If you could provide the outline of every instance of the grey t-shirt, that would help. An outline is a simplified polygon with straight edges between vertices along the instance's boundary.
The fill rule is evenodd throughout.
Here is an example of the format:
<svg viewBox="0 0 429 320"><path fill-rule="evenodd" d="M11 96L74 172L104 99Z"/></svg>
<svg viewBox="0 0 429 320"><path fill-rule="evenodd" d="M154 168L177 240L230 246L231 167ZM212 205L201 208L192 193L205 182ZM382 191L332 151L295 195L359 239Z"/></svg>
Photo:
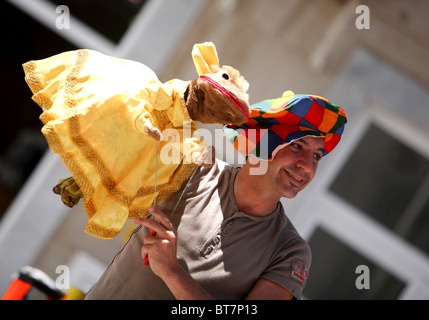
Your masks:
<svg viewBox="0 0 429 320"><path fill-rule="evenodd" d="M183 268L211 294L217 299L244 299L259 278L266 278L288 289L296 299L300 299L310 265L311 255L307 242L301 238L285 214L280 202L272 213L264 217L249 216L239 211L233 194L233 183L238 169L218 160L211 169L202 168L195 174L178 205L171 219L178 232L178 242L177 257ZM132 234L129 241L117 255L96 284L87 295L85 299L175 299L169 289L160 278L153 274L149 266L144 265L141 256L141 248L144 236L150 231L139 226ZM180 193L159 206L165 214L170 215L179 198Z"/></svg>

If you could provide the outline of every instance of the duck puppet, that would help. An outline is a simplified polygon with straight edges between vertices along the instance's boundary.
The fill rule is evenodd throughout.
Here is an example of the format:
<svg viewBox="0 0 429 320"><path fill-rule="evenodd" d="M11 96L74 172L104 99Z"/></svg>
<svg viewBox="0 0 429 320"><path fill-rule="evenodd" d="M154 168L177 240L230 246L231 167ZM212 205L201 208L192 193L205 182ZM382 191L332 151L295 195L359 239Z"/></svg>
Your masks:
<svg viewBox="0 0 429 320"><path fill-rule="evenodd" d="M52 152L59 155L71 177L60 181L54 188L54 192L60 194L64 203L72 208L82 197L84 210L89 218L84 232L99 239L112 239L119 233L127 220L148 216L148 208L155 201L160 203L183 189L198 165L211 166L214 155L213 150L203 141L198 138L198 122L241 125L249 119L248 83L235 68L227 66L220 67L217 53L213 42L195 44L191 54L199 77L195 80L186 81L175 79L162 83L150 68L139 62L108 56L99 52L85 49L65 52L45 59L32 61L23 64L25 79L33 94L32 98L43 110L40 118L43 123L42 131ZM176 151L180 156L174 161L162 161L162 150ZM164 134L173 131L174 135Z"/></svg>

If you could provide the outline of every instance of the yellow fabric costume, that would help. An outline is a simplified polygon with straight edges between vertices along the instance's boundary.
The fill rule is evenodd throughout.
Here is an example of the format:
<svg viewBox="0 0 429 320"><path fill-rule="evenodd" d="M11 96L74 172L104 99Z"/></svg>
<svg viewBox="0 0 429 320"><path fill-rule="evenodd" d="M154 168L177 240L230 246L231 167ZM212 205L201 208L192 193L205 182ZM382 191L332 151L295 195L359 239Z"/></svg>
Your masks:
<svg viewBox="0 0 429 320"><path fill-rule="evenodd" d="M31 61L24 64L25 79L34 95L32 99L44 110L40 117L44 125L42 131L47 140L52 152L57 153L78 184L83 194L85 210L89 218L85 232L97 238L110 239L118 234L127 219L147 216L147 208L154 202L156 158L155 150L160 151L169 141L158 141L156 149L154 139L145 134L139 124L140 119L148 118L160 131L170 128L174 129L180 134L181 142L184 137L183 125L186 120L190 125L192 136L185 137L192 147L199 147L201 141L195 138L196 124L190 119L183 96L189 82L175 79L162 84L154 72L141 63L107 56L95 51L84 49L62 53L43 60ZM185 158L178 163L165 164L158 160L157 171L157 202L164 200L181 189L197 166ZM207 72L212 64L218 65L218 58L213 44L206 43L194 46L193 57L198 72Z"/></svg>

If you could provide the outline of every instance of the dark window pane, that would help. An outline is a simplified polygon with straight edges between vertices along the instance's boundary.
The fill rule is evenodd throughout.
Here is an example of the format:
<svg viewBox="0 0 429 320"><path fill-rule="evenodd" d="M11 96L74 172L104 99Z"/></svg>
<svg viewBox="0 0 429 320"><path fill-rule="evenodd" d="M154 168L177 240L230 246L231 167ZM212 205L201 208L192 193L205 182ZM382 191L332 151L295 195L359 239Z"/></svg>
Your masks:
<svg viewBox="0 0 429 320"><path fill-rule="evenodd" d="M145 2L145 0L62 0L49 0L57 5L65 5L70 9L70 14L115 42L119 42L139 10Z"/></svg>
<svg viewBox="0 0 429 320"><path fill-rule="evenodd" d="M414 245L418 247L425 252L429 254L429 195L424 206L416 219L412 224L411 228L407 232L404 238ZM428 192L429 194L429 189Z"/></svg>
<svg viewBox="0 0 429 320"><path fill-rule="evenodd" d="M42 59L60 52L75 49L75 47L57 34L35 20L8 1L0 1L0 29L6 31L2 33L3 49L0 54L2 63L1 70L3 76L0 80L0 87L4 88L0 100L2 111L0 118L0 219L36 165L48 146L45 139L40 131L42 124L39 118L42 109L31 100L32 93L25 81L22 64L30 60Z"/></svg>
<svg viewBox="0 0 429 320"><path fill-rule="evenodd" d="M401 215L413 199L414 195L425 178L429 173L429 161L408 147L375 126L371 126L330 188L335 193L359 209L377 220L386 226L394 230L397 222Z"/></svg>
<svg viewBox="0 0 429 320"><path fill-rule="evenodd" d="M385 271L326 232L321 229L317 229L311 238L309 242L312 252L312 263L306 286L303 293L306 298L316 300L334 300L342 299L347 300L351 299L356 300L396 299L404 287L404 283L390 275ZM370 275L369 289L356 289L356 280L361 274L356 272L356 268L360 265L368 266Z"/></svg>

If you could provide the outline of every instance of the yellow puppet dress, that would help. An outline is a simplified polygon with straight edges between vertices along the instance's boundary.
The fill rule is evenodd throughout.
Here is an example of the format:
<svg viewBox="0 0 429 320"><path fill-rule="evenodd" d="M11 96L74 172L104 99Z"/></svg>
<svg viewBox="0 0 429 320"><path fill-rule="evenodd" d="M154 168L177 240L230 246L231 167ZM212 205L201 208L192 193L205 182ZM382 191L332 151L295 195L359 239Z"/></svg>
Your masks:
<svg viewBox="0 0 429 320"><path fill-rule="evenodd" d="M147 209L154 201L155 181L157 179L157 202L164 200L181 189L197 165L183 158L178 161L161 161L158 154L171 140L157 141L145 133L141 126L142 119L147 119L162 132L168 128L193 145L199 145L201 141L194 136L198 126L189 117L183 96L190 81L174 80L162 84L154 72L146 66L137 62L108 56L92 50L83 49L63 53L41 60L31 61L24 64L25 79L33 94L32 99L44 110L40 117L44 125L42 131L47 140L52 152L57 153L79 186L83 194L85 211L89 218L85 232L97 238L110 239L117 236L127 219L147 216ZM218 64L216 51L212 43L200 44L193 52L197 70L204 69L207 61L211 64ZM184 123L188 124L189 133L184 132Z"/></svg>

